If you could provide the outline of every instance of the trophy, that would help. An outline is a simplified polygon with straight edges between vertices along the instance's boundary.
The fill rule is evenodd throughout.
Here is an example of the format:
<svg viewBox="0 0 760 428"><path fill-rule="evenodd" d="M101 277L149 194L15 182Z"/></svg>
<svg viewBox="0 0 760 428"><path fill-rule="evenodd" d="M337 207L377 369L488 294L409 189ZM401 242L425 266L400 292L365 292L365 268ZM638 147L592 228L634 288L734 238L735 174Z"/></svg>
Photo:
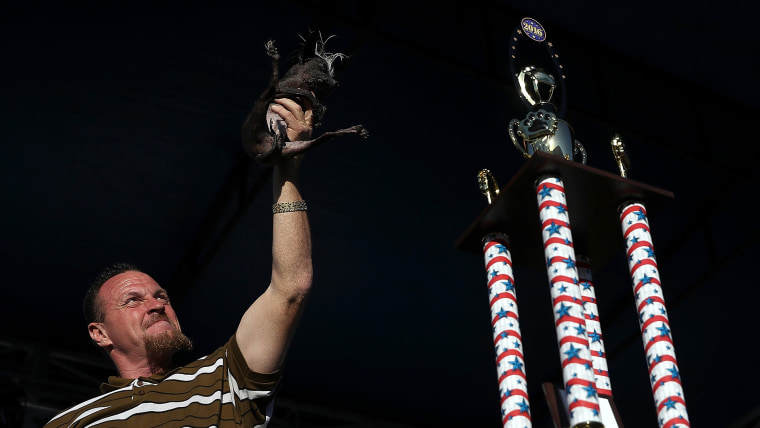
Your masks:
<svg viewBox="0 0 760 428"><path fill-rule="evenodd" d="M479 190L487 197L488 206L457 242L458 249L479 253L485 258L501 403L502 422L505 428L530 428L532 421L517 303L517 284L512 267L517 264L547 272L563 381L560 387L544 381L542 387L555 428L622 428L622 423L614 404L592 276L593 264L604 264L619 248L622 231L642 337L660 428L689 426L680 378L648 222L648 211L655 211L672 197L672 193L627 179L630 162L621 138L616 134L609 145L620 172L616 175L587 166L586 150L575 138L571 126L562 119L566 110L565 75L544 29L535 19L525 17L511 36L510 68L518 95L529 111L523 120L512 119L509 124L509 135L514 145L527 161L504 188L499 187L490 170L484 169L478 175ZM523 207L537 205L538 213ZM574 213L571 227L569 211Z"/></svg>
<svg viewBox="0 0 760 428"><path fill-rule="evenodd" d="M521 22L521 26L515 30L510 47L510 66L514 83L520 98L529 111L523 120L512 119L509 124L509 135L514 144L524 157L529 158L538 151L550 153L585 164L587 159L585 148L575 139L572 127L560 117L566 111L565 86L565 76L550 43L546 42L546 33L538 22L530 18L524 18ZM534 54L531 63L520 64L521 57L517 56L517 48L521 41L540 45L545 49L543 57L549 56L549 61ZM555 74L547 71L546 67L553 67Z"/></svg>

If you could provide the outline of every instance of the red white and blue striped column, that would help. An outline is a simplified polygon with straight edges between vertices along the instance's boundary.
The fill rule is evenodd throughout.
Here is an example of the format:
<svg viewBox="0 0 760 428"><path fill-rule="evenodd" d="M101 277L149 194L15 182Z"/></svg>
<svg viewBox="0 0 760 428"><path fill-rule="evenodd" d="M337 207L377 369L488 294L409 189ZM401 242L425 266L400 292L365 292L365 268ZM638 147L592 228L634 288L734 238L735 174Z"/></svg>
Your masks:
<svg viewBox="0 0 760 428"><path fill-rule="evenodd" d="M503 428L528 428L532 427L521 336L511 255L508 245L508 239L504 234L494 233L483 238L483 251L488 281L490 308L500 394Z"/></svg>
<svg viewBox="0 0 760 428"><path fill-rule="evenodd" d="M603 394L611 397L612 393L601 326L592 276L590 260L586 256L577 255L577 266L580 283L580 288L583 301L584 313L585 321L596 385L598 394Z"/></svg>
<svg viewBox="0 0 760 428"><path fill-rule="evenodd" d="M669 321L662 291L658 267L656 262L646 210L642 203L632 202L624 205L620 211L620 218L628 259L629 270L631 277L642 337L659 424L661 428L679 428L690 427L678 365L676 359Z"/></svg>
<svg viewBox="0 0 760 428"><path fill-rule="evenodd" d="M571 427L603 427L588 339L586 335L586 325L579 282L575 255L563 181L558 177L548 176L537 180L536 189L547 270L550 285L556 332L559 349Z"/></svg>

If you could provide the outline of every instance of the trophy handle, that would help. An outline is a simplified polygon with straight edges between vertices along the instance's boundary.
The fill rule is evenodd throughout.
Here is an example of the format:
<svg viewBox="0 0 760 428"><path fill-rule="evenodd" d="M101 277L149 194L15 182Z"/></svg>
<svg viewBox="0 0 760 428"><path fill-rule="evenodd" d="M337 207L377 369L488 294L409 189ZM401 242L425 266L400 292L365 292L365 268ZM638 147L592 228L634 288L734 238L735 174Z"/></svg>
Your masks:
<svg viewBox="0 0 760 428"><path fill-rule="evenodd" d="M530 158L530 156L521 145L518 141L514 130L515 126L519 124L519 120L515 119L512 119L509 124L509 128L508 129L509 135L515 146L525 158Z"/></svg>
<svg viewBox="0 0 760 428"><path fill-rule="evenodd" d="M587 154L585 149L578 140L573 140L574 146L574 157L580 154L581 158L581 163L585 165L587 160Z"/></svg>

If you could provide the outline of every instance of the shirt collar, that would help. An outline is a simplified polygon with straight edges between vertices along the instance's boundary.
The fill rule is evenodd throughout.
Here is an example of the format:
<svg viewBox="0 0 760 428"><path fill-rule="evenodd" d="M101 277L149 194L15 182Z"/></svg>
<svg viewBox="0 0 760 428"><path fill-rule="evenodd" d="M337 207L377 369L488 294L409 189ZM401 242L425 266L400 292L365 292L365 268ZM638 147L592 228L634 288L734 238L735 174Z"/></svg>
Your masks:
<svg viewBox="0 0 760 428"><path fill-rule="evenodd" d="M106 393L129 386L135 379L133 378L124 378L116 376L109 376L106 382L101 384L100 389L101 393ZM154 384L160 383L162 381L167 377L174 373L177 369L174 369L164 373L155 374L148 377L140 377L137 379Z"/></svg>

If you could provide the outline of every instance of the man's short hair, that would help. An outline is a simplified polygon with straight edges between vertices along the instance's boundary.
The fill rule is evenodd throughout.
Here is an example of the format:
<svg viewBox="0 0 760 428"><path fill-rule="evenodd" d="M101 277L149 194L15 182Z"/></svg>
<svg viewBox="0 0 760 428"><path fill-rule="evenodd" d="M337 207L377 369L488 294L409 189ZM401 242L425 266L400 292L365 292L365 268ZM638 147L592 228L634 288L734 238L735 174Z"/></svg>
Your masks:
<svg viewBox="0 0 760 428"><path fill-rule="evenodd" d="M106 281L115 276L128 271L132 271L143 272L131 263L120 262L107 267L95 277L85 295L83 306L84 317L88 324L94 322L103 322L105 315L98 299L99 290Z"/></svg>

